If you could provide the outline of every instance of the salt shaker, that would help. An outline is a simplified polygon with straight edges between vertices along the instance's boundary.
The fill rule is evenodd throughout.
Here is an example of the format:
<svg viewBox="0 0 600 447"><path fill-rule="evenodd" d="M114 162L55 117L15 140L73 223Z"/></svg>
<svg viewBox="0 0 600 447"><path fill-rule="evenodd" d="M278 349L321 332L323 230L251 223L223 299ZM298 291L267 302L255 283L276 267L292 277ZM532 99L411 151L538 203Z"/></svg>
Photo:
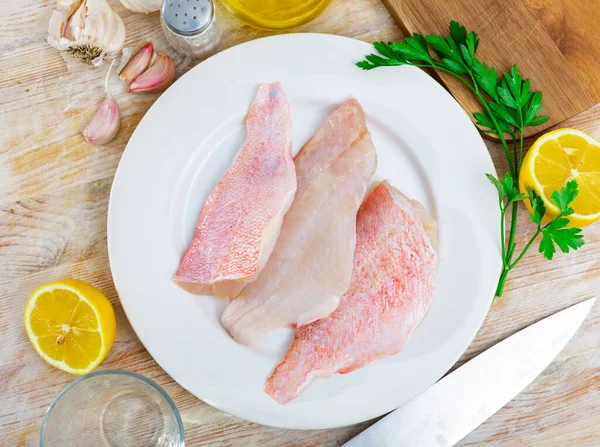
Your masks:
<svg viewBox="0 0 600 447"><path fill-rule="evenodd" d="M215 7L212 0L163 0L160 16L162 28L170 45L178 52L194 58L203 58L208 56L215 48L220 38L215 13Z"/></svg>

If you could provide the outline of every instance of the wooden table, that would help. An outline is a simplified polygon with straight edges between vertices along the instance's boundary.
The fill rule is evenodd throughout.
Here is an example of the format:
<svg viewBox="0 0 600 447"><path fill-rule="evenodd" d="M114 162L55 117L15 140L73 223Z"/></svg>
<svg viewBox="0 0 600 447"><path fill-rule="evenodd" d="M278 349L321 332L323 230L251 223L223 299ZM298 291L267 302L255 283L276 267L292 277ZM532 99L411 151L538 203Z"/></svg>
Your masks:
<svg viewBox="0 0 600 447"><path fill-rule="evenodd" d="M155 97L129 95L118 98L123 116L121 130L113 142L104 146L90 146L79 133L91 117L102 97L104 69L71 72L57 51L45 42L47 23L54 3L50 0L34 0L30 3L0 0L0 340L0 446L36 445L43 414L50 402L74 377L45 365L30 345L23 328L22 315L26 299L37 285L71 276L93 283L111 299L117 315L117 339L101 369L121 368L139 372L158 382L174 399L183 417L188 445L251 446L337 446L370 425L372 421L345 428L317 431L297 431L269 428L244 421L208 406L181 388L150 357L127 322L113 286L107 257L106 218L111 182L127 140ZM600 300L573 340L543 374L510 403L463 440L460 445L600 446ZM585 229L586 245L575 254L559 255L550 263L532 249L512 273L503 297L495 300L486 321L459 365L498 341L541 318L598 293L600 286L600 224ZM323 15L300 30L344 35L366 40L397 40L403 35L379 0L335 0ZM127 24L127 46L133 46L142 38L152 37L159 48L167 48L158 26L158 14L134 14L124 9L116 0L109 0ZM227 30L220 49L268 34L242 26L221 13L222 24ZM600 104L564 123L600 137ZM499 173L507 168L501 148L493 142L486 143ZM532 231L522 208L518 241L520 245ZM181 73L188 62L180 57L176 61Z"/></svg>

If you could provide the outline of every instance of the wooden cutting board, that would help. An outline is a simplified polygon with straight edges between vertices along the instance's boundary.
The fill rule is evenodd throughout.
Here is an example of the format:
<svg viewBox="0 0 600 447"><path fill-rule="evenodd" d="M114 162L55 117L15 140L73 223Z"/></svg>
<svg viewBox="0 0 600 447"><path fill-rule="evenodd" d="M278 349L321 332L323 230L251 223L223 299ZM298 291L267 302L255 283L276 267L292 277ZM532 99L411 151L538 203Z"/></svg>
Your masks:
<svg viewBox="0 0 600 447"><path fill-rule="evenodd" d="M435 34L447 35L450 20L455 20L478 33L481 39L478 51L478 58L500 71L506 71L515 62L524 76L531 79L532 89L543 91L544 114L550 116L550 120L542 126L527 130L526 135L532 135L563 121L600 102L600 1L596 0L383 0L396 22L408 33ZM480 106L476 99L460 82L448 75L441 73L440 78L463 107L469 112L480 111Z"/></svg>

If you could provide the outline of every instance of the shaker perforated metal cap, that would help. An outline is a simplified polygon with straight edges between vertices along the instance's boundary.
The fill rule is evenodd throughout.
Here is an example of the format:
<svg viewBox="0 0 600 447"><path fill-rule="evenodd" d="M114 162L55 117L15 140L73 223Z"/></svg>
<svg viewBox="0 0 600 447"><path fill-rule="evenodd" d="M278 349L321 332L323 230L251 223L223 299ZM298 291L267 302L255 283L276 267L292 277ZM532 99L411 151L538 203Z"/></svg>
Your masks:
<svg viewBox="0 0 600 447"><path fill-rule="evenodd" d="M215 12L214 6L212 0L163 0L161 11L161 15L166 25L174 32L181 35L188 36L196 35L206 30L214 20Z"/></svg>

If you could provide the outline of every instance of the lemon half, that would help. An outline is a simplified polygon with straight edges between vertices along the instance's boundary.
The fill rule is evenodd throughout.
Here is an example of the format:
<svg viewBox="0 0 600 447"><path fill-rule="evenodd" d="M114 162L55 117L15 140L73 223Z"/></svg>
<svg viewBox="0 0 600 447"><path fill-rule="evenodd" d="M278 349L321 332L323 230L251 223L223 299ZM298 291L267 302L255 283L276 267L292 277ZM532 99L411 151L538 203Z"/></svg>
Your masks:
<svg viewBox="0 0 600 447"><path fill-rule="evenodd" d="M24 323L27 334L36 351L50 365L72 374L81 375L89 373L104 360L114 341L116 330L115 316L111 303L100 291L84 281L69 279L49 283L37 288L30 297L24 312Z"/></svg>
<svg viewBox="0 0 600 447"><path fill-rule="evenodd" d="M544 221L548 221L558 215L560 210L551 199L551 192L560 190L569 181L575 178L579 187L579 193L571 205L575 213L568 217L572 226L582 227L592 224L600 219L600 141L585 133L571 128L562 128L547 133L540 137L532 146L524 158L519 177L519 190L525 194L527 185L536 191L543 201L547 210ZM531 211L530 203L525 199L525 206Z"/></svg>

